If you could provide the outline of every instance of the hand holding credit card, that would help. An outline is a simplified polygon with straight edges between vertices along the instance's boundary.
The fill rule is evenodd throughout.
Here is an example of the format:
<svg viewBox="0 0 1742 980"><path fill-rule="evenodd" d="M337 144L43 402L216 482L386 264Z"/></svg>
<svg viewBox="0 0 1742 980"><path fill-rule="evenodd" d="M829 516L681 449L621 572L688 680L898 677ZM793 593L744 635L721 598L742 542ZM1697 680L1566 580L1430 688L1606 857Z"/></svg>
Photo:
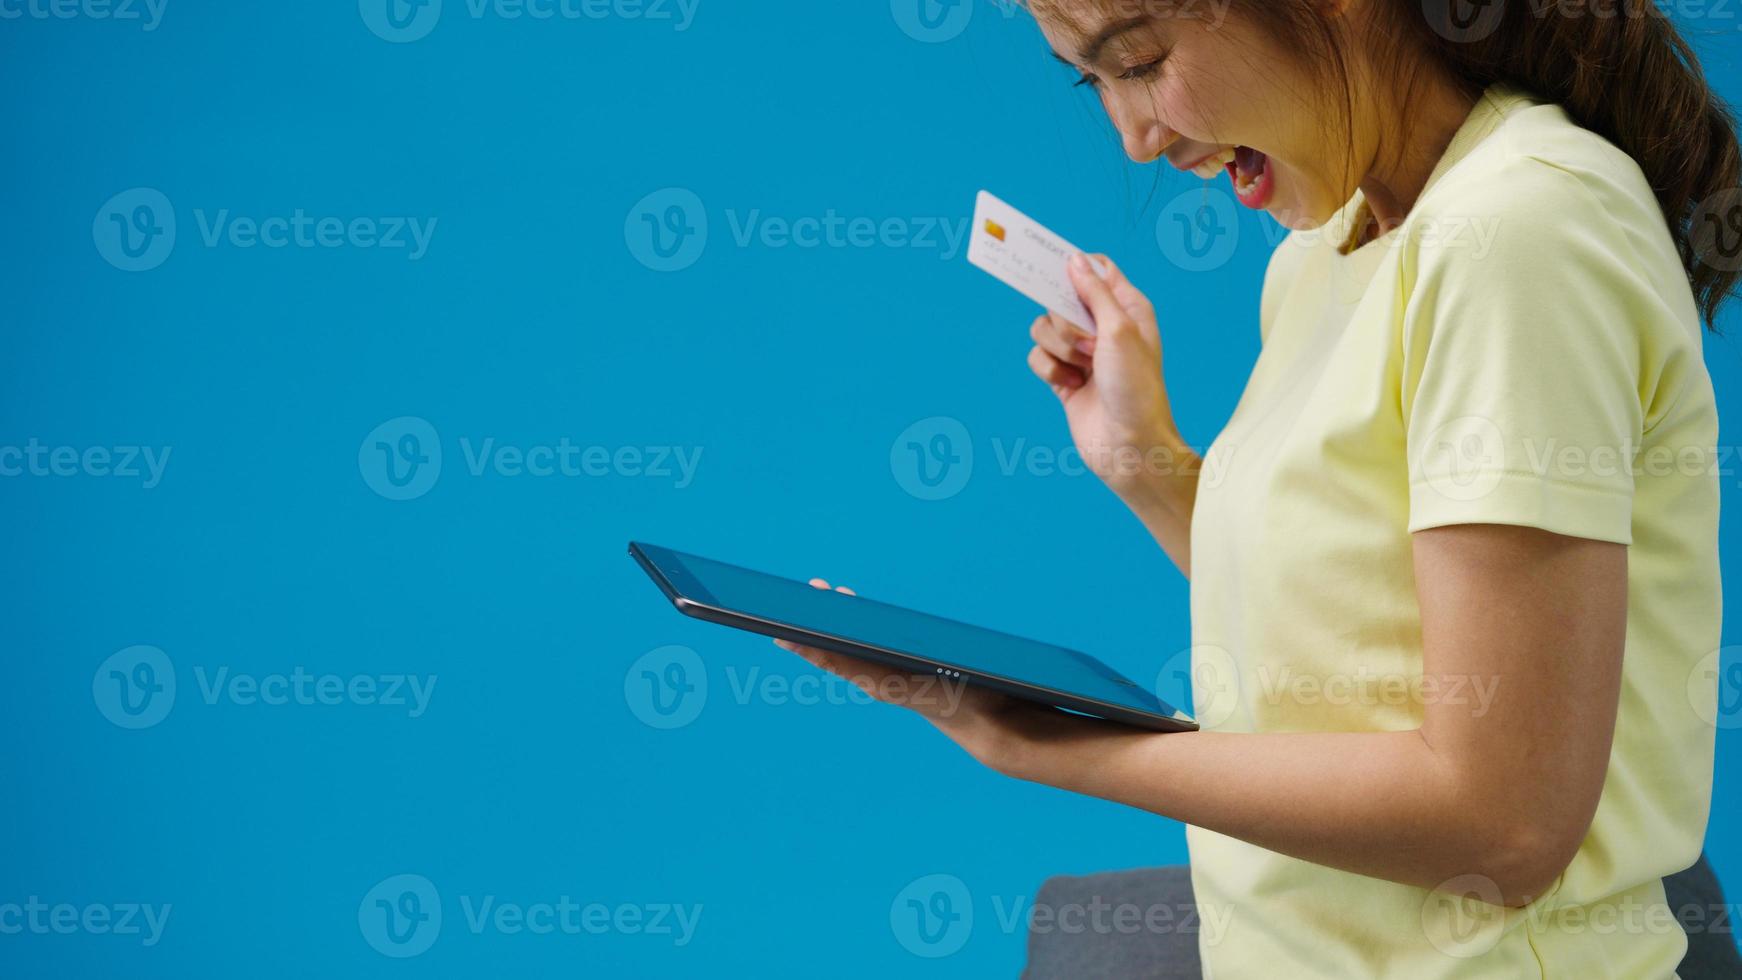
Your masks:
<svg viewBox="0 0 1742 980"><path fill-rule="evenodd" d="M1082 303L1068 275L1067 260L1081 250L984 189L977 195L968 253L969 261L1093 336L1095 330L1093 316ZM1097 272L1104 276L1105 270L1097 267Z"/></svg>

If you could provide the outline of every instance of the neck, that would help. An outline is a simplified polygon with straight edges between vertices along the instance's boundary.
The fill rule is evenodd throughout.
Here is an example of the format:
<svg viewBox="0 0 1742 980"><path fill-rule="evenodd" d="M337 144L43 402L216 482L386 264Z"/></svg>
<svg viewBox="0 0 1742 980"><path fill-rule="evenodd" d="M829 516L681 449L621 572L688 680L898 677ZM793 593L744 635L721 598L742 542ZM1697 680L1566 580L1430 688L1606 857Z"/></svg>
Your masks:
<svg viewBox="0 0 1742 980"><path fill-rule="evenodd" d="M1476 100L1447 78L1437 76L1421 78L1407 106L1399 107L1390 118L1405 120L1402 127L1381 128L1382 135L1377 141L1373 167L1359 185L1373 221L1361 234L1362 242L1390 230L1405 218L1415 203L1455 133L1468 116Z"/></svg>

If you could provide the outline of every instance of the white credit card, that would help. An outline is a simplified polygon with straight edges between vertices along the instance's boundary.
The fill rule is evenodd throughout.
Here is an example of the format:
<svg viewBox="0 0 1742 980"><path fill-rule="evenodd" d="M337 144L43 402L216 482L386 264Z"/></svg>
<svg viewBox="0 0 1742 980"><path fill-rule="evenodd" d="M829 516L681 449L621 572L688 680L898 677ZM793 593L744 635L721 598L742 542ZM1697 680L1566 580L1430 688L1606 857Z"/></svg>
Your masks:
<svg viewBox="0 0 1742 980"><path fill-rule="evenodd" d="M1067 272L1067 259L1079 249L984 189L977 196L967 255L970 262L1092 335L1095 331L1093 318L1079 298Z"/></svg>

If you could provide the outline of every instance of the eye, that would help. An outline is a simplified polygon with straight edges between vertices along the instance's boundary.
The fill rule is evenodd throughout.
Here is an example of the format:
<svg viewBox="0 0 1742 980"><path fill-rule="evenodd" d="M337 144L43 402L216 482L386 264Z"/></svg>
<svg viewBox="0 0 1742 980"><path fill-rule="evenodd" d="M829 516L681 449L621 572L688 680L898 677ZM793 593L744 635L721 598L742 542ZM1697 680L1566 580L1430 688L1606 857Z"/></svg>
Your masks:
<svg viewBox="0 0 1742 980"><path fill-rule="evenodd" d="M1072 83L1073 87L1089 86L1092 87L1098 86L1100 81L1098 77L1091 73L1083 72L1076 81Z"/></svg>
<svg viewBox="0 0 1742 980"><path fill-rule="evenodd" d="M1157 73L1160 67L1165 60L1165 55L1141 64L1129 67L1116 77L1122 80L1131 81L1141 80L1152 77Z"/></svg>

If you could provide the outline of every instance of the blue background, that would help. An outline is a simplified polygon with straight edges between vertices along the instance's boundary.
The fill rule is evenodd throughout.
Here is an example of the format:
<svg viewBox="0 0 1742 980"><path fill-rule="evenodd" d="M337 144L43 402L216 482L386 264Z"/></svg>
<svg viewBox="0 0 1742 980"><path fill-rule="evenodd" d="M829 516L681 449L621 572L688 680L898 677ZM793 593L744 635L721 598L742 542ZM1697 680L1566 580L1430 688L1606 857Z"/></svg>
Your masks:
<svg viewBox="0 0 1742 980"><path fill-rule="evenodd" d="M1232 253L1205 271L1183 269L1165 207L1200 181L1128 165L1091 98L1051 61L1026 15L981 2L931 36L896 4L701 3L685 31L669 18L512 19L451 0L423 37L390 43L353 2L265 4L172 0L157 27L86 16L0 20L8 149L0 155L1 445L170 447L162 483L87 473L0 478L2 635L0 902L172 904L161 942L95 934L0 935L0 975L766 975L1013 974L1024 936L998 919L1050 875L1183 861L1178 824L987 773L915 718L891 708L733 696L753 671L795 680L811 669L759 639L678 617L623 554L633 536L792 575L826 574L880 597L1079 647L1146 681L1190 642L1185 584L1134 519L1091 478L998 465L1017 439L1056 450L1069 444L1054 398L1024 367L1031 305L967 265L926 223L964 221L976 190L989 187L1081 245L1111 252L1161 308L1170 392L1188 438L1206 445L1231 411L1257 350L1257 291L1275 225L1242 212ZM694 937L472 933L460 902L702 905ZM291 674L435 676L427 711L364 703L262 705L201 696L200 676ZM294 215L436 220L429 250L206 244L201 222ZM514 446L675 447L701 455L695 476L472 474L465 452L488 438ZM429 951L403 961L378 954L358 913L379 881L419 874L439 892L445 922ZM910 882L937 873L961 882L977 914L964 946L946 958L917 957L890 910ZM179 687L169 714L139 731L110 723L99 664L138 643L162 649ZM171 201L178 237L160 265L130 273L105 260L108 201L138 187ZM933 416L959 422L975 454L970 479L946 499L926 500L900 462L903 430ZM734 236L737 225L830 215L895 222L931 244L799 247ZM435 431L443 466L425 494L397 501L372 457L376 426L406 416ZM641 212L664 219L667 187L691 191L709 228L705 246L684 269L656 272ZM1737 731L1723 730L1709 848L1720 873L1742 888ZM1742 27L1732 13L1689 23L1725 96L1742 101ZM642 683L676 644L708 694L670 729ZM1742 347L1726 338L1707 346L1727 434L1742 427ZM1734 519L1721 535L1726 572L1742 568ZM1724 481L1726 514L1742 505L1735 461Z"/></svg>

